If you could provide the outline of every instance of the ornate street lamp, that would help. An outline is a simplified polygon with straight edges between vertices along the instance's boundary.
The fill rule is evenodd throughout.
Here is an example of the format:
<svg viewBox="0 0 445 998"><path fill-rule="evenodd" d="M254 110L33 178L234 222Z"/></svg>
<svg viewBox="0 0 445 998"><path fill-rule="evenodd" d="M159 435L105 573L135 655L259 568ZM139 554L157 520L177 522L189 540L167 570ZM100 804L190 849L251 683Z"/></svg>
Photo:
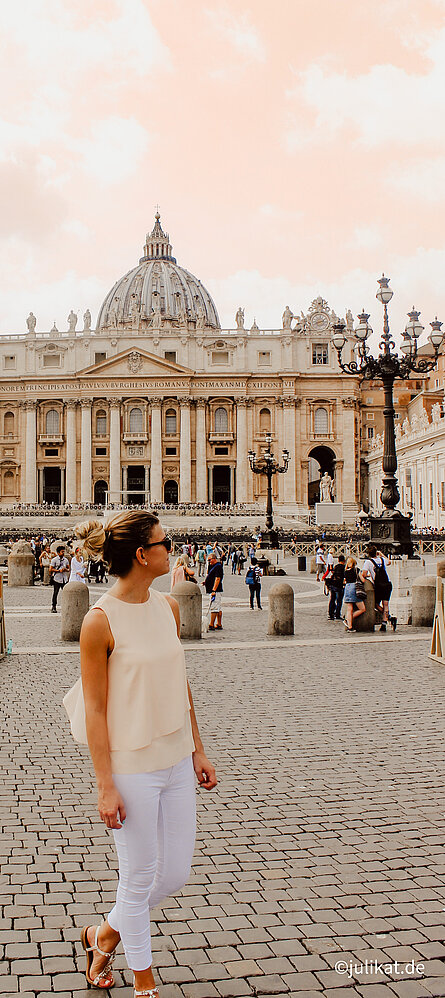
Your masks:
<svg viewBox="0 0 445 998"><path fill-rule="evenodd" d="M275 459L271 449L272 441L272 437L270 433L266 433L266 451L257 460L256 453L252 450L248 450L248 457L251 470L256 474L262 475L266 475L267 479L266 531L263 535L259 546L262 548L279 548L278 533L273 524L272 485L272 479L275 474L283 474L287 472L290 460L290 455L287 449L283 448L283 464L281 467Z"/></svg>
<svg viewBox="0 0 445 998"><path fill-rule="evenodd" d="M437 318L430 324L432 328L428 339L434 350L434 357L418 357L418 339L424 329L419 320L420 313L413 308L408 314L409 320L403 334L403 340L400 348L402 357L395 352L395 344L390 335L387 307L394 294L389 285L389 279L383 275L378 281L379 289L376 296L384 308L384 323L379 356L375 357L371 355L367 340L372 331L368 324L369 316L364 310L358 317L360 323L354 331L356 340L355 350L356 358L348 363L343 362L341 357L346 338L344 334L345 324L341 321L333 326L332 342L337 352L340 367L346 373L357 376L364 380L381 379L384 391L384 430L383 485L380 498L385 508L381 516L370 516L371 540L377 542L379 547L395 554L407 554L412 557L413 548L410 533L412 514L405 516L396 508L400 499L396 476L397 462L395 442L395 412L393 402L393 386L396 378L407 379L411 372L426 373L436 365L440 347L443 341L442 324Z"/></svg>

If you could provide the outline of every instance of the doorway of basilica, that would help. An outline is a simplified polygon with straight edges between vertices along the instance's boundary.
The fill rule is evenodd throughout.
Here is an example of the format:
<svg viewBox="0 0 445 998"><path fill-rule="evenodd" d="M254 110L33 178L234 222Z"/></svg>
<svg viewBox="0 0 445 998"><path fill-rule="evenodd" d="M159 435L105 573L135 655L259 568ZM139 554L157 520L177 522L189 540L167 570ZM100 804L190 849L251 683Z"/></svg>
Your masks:
<svg viewBox="0 0 445 998"><path fill-rule="evenodd" d="M94 504L101 505L105 505L106 501L106 494L108 490L108 483L103 480L97 480L94 485Z"/></svg>
<svg viewBox="0 0 445 998"><path fill-rule="evenodd" d="M333 480L335 476L335 454L329 447L323 446L317 446L310 451L309 455L308 478L308 506L313 507L319 500L319 484L321 478L326 471Z"/></svg>
<svg viewBox="0 0 445 998"><path fill-rule="evenodd" d="M147 500L144 494L145 488L145 470L144 466L135 466L129 465L127 472L127 502L131 505L141 505Z"/></svg>
<svg viewBox="0 0 445 998"><path fill-rule="evenodd" d="M43 502L60 505L61 501L61 469L58 467L43 467Z"/></svg>
<svg viewBox="0 0 445 998"><path fill-rule="evenodd" d="M167 480L164 485L164 503L171 505L178 505L179 494L178 483L174 480Z"/></svg>
<svg viewBox="0 0 445 998"><path fill-rule="evenodd" d="M224 503L231 504L231 470L230 466L224 466L216 465L213 467L212 486L212 500L214 504Z"/></svg>

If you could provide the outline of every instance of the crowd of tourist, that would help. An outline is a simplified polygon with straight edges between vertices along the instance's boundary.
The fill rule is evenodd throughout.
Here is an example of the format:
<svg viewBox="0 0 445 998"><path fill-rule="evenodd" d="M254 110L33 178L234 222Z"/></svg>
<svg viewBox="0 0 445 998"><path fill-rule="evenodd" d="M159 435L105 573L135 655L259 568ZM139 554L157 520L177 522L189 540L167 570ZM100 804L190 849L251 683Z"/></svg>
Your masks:
<svg viewBox="0 0 445 998"><path fill-rule="evenodd" d="M315 552L316 582L323 582L325 595L329 596L328 613L328 620L342 620L347 631L352 632L356 620L366 612L367 591L365 584L366 580L370 581L374 589L375 605L380 621L380 631L386 632L388 622L396 630L397 618L390 614L389 607L392 585L387 572L387 567L391 560L372 544L367 545L365 558L361 568L351 555L347 557L341 552L336 559L332 547L326 550L323 542L317 542Z"/></svg>

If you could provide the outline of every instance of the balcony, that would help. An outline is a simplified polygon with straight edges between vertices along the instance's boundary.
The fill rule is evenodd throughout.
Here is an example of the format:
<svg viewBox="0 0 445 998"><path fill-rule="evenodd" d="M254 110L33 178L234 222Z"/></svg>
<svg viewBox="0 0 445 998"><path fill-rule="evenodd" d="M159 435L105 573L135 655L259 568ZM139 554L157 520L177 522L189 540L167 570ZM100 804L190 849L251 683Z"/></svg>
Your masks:
<svg viewBox="0 0 445 998"><path fill-rule="evenodd" d="M146 443L148 440L148 433L141 431L128 431L123 433L123 439L125 443L130 443L134 444L141 443Z"/></svg>
<svg viewBox="0 0 445 998"><path fill-rule="evenodd" d="M38 440L39 444L47 446L54 446L63 444L64 440L64 433L50 434L43 433L38 435Z"/></svg>
<svg viewBox="0 0 445 998"><path fill-rule="evenodd" d="M224 444L233 442L234 438L234 433L227 431L213 431L209 433L209 441L212 443L219 443Z"/></svg>

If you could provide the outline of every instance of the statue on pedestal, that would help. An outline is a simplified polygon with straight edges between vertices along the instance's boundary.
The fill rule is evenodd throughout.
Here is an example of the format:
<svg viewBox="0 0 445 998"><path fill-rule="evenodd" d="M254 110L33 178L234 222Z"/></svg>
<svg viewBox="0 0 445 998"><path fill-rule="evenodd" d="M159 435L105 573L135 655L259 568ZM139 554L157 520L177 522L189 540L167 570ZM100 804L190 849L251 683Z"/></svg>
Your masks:
<svg viewBox="0 0 445 998"><path fill-rule="evenodd" d="M73 333L75 330L77 322L77 314L72 310L71 310L67 320L68 324L69 332Z"/></svg>
<svg viewBox="0 0 445 998"><path fill-rule="evenodd" d="M36 329L36 318L32 311L31 311L26 321L27 321L28 332L31 334L34 334Z"/></svg>
<svg viewBox="0 0 445 998"><path fill-rule="evenodd" d="M239 307L236 313L236 324L238 329L244 329L244 311L245 310L240 307Z"/></svg>
<svg viewBox="0 0 445 998"><path fill-rule="evenodd" d="M84 314L83 318L84 322L84 331L90 331L91 327L91 314L89 309L87 309Z"/></svg>
<svg viewBox="0 0 445 998"><path fill-rule="evenodd" d="M320 502L328 502L333 501L334 489L334 481L326 471L320 479Z"/></svg>
<svg viewBox="0 0 445 998"><path fill-rule="evenodd" d="M291 327L292 320L294 316L288 305L287 305L283 313L282 318L282 325L283 329L290 329Z"/></svg>

